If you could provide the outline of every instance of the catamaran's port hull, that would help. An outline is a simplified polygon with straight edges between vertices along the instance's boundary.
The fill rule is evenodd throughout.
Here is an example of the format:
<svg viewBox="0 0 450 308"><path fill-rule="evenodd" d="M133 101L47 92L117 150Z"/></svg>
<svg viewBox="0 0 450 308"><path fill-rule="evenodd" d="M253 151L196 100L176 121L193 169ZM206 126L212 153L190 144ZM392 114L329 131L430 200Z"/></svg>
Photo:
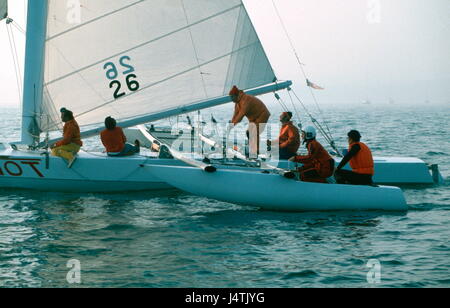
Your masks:
<svg viewBox="0 0 450 308"><path fill-rule="evenodd" d="M370 210L393 211L407 211L408 207L400 187L379 186L381 187L329 184L307 183L285 178L275 174L266 174L259 171L225 170L220 169L213 173L207 173L192 167L160 166L149 166L149 172L179 189L192 194L231 203L257 207L268 210L283 211L351 211Z"/></svg>

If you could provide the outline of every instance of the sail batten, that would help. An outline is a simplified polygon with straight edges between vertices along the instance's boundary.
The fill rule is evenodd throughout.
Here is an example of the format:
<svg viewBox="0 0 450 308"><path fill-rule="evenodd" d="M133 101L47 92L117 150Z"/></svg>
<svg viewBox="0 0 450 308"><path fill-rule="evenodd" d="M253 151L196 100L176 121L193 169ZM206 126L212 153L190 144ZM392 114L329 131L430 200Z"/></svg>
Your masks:
<svg viewBox="0 0 450 308"><path fill-rule="evenodd" d="M233 84L247 90L272 83L275 75L241 0L158 0L146 1L116 0L112 2L108 0L80 0L79 12L71 12L78 18L68 18L67 6L59 0L49 0L46 46L45 50L44 99L41 118L51 119L40 123L41 131L53 130L61 126L58 110L63 107L73 110L81 127L102 124L106 116L113 116L119 121L147 115L159 114L165 110L176 110L182 106L226 95Z"/></svg>

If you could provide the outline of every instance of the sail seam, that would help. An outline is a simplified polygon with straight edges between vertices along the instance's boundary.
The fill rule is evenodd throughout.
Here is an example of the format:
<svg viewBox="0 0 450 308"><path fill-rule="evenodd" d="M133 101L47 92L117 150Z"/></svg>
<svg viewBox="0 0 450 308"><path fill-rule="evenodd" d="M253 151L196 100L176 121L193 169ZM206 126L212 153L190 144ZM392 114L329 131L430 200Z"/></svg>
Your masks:
<svg viewBox="0 0 450 308"><path fill-rule="evenodd" d="M54 35L54 36L47 38L47 41L49 41L80 28L104 18L117 13L124 10L141 3L146 1L148 0L140 0L138 1L121 8L103 15L95 18L84 23L71 28L67 30Z"/></svg>
<svg viewBox="0 0 450 308"><path fill-rule="evenodd" d="M211 16L175 30L166 34L153 39L143 43L136 46L120 52L106 58L98 61L92 64L79 69L70 73L48 82L45 84L46 86L64 79L90 68L105 62L110 59L129 52L160 40L174 34L190 28L191 27L202 23L209 20L217 17L224 14L241 7L243 4L239 4L228 9Z"/></svg>
<svg viewBox="0 0 450 308"><path fill-rule="evenodd" d="M189 27L189 31L190 39L192 44L193 50L195 54L197 64L200 68L200 60L198 54L197 47L195 43L191 28L192 27ZM200 69L200 73L199 71L201 77L203 89L206 97L208 94L206 88L204 75L202 71ZM183 9L186 20L187 25L189 25L189 18L187 13L186 8L184 4L184 0L181 0L181 4Z"/></svg>
<svg viewBox="0 0 450 308"><path fill-rule="evenodd" d="M81 73L81 71L74 71L74 74L72 75L79 75L80 78L86 86L90 88L101 100L105 101L101 95L85 78ZM49 42L47 43L51 45L56 51L67 64L74 69L75 69L71 62L69 61L63 53L58 47L53 45L53 43ZM43 85L46 86L48 86L48 84Z"/></svg>
<svg viewBox="0 0 450 308"><path fill-rule="evenodd" d="M231 88L232 84L230 84L233 80L233 76L235 76L236 67L237 67L236 63L237 61L232 57L230 60L227 70L226 79L226 83L225 81L223 93L225 94ZM238 44L239 30L242 30L238 27L240 23L241 10L240 9L238 19L236 20L235 33L233 40L233 50Z"/></svg>

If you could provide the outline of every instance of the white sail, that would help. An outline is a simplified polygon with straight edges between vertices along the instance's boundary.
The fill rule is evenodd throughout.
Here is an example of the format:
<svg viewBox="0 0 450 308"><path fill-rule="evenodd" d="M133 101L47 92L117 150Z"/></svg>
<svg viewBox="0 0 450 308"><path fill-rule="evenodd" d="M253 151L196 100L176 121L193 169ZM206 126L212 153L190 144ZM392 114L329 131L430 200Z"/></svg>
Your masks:
<svg viewBox="0 0 450 308"><path fill-rule="evenodd" d="M113 116L122 121L170 110L227 94L233 84L245 89L252 88L273 82L275 75L241 0L94 0L75 0L71 1L49 0L45 57L43 104L41 110L40 131L58 129L60 107L66 107L74 112L81 126L103 123L105 116Z"/></svg>
<svg viewBox="0 0 450 308"><path fill-rule="evenodd" d="M0 21L4 19L8 16L8 4L7 0L0 0Z"/></svg>

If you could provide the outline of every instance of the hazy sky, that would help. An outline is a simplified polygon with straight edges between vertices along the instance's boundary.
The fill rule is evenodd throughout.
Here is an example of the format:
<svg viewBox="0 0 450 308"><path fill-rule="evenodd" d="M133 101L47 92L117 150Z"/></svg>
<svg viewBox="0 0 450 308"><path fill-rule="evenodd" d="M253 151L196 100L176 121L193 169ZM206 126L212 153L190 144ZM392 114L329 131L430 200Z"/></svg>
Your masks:
<svg viewBox="0 0 450 308"><path fill-rule="evenodd" d="M424 105L427 100L434 104L450 104L450 0L274 0L305 68L311 80L327 90L315 92L320 103L329 104L359 103L368 98L375 104L387 104L390 98L398 104ZM279 79L288 79L293 80L298 91L306 101L311 100L295 57L276 14L271 0L243 0ZM1 90L0 105L19 105L14 69L4 20L0 24L0 74ZM9 0L9 14L22 28L26 27L24 0ZM15 31L15 38L22 61L25 38L22 33Z"/></svg>

